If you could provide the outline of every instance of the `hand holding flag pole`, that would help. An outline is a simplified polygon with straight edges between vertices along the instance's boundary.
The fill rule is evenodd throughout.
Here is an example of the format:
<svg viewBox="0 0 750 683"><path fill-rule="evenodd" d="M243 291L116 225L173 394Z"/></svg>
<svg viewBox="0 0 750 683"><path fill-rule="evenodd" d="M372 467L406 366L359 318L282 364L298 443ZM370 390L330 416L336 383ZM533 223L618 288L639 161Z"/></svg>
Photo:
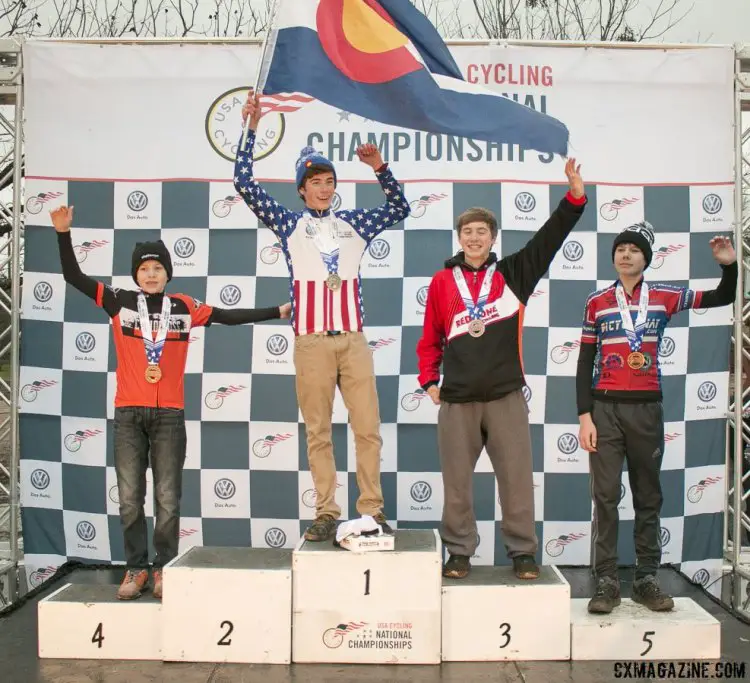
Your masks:
<svg viewBox="0 0 750 683"><path fill-rule="evenodd" d="M256 80L252 92L258 96L262 93L268 71L268 65L265 63L269 38L274 31L274 26L279 0L274 0L273 4L269 13L269 26L264 38L261 54L256 73ZM247 138L251 116L247 116L243 123L243 133L240 146L240 150L244 149ZM263 78L263 84L260 83Z"/></svg>

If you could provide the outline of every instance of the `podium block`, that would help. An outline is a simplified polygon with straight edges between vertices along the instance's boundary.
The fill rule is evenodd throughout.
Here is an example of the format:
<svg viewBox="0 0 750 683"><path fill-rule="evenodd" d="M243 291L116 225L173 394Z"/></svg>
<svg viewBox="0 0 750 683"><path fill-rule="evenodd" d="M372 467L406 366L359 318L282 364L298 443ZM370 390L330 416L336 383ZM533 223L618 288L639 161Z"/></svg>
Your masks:
<svg viewBox="0 0 750 683"><path fill-rule="evenodd" d="M333 542L311 543L302 539L295 549L293 563L294 601L292 658L294 662L349 663L440 664L441 583L441 542L435 530L396 530L393 550L385 552L354 552L334 547Z"/></svg>
<svg viewBox="0 0 750 683"><path fill-rule="evenodd" d="M689 598L674 598L674 609L670 612L655 612L629 599L622 599L621 605L608 614L588 614L587 609L588 599L575 599L571 601L571 659L576 660L688 660L719 659L721 655L721 635L720 622Z"/></svg>
<svg viewBox="0 0 750 683"><path fill-rule="evenodd" d="M165 566L162 613L163 633L163 660L189 662L272 663L289 664L291 655L291 615L292 605L291 550L264 548L222 548L192 547Z"/></svg>
<svg viewBox="0 0 750 683"><path fill-rule="evenodd" d="M148 593L136 600L128 601L118 600L116 596L118 585L84 584L67 584L38 602L38 654L40 658L130 660L161 660L161 604Z"/></svg>
<svg viewBox="0 0 750 683"><path fill-rule="evenodd" d="M465 579L442 578L442 661L568 660L570 656L570 585L555 566L541 566L539 579L531 581L518 579L510 566L475 566Z"/></svg>

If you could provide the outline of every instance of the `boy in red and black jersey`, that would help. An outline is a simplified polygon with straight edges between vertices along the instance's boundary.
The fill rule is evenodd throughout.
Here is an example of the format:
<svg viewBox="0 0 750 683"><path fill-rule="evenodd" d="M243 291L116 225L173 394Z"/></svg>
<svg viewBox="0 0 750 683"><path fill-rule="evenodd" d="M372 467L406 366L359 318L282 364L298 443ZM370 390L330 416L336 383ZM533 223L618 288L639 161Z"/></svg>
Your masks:
<svg viewBox="0 0 750 683"><path fill-rule="evenodd" d="M691 308L708 309L730 304L735 300L738 271L734 249L728 237L714 237L710 242L714 258L721 265L722 279L714 291L695 291L688 288L644 281L643 272L650 265L654 240L653 228L647 221L628 227L614 239L612 257L619 279L608 287L590 295L586 301L576 381L581 447L589 451L591 487L594 503L592 536L594 543L594 567L598 585L587 609L593 613L608 613L621 602L617 570L618 506L623 463L627 459L635 516L634 536L637 561L632 595L634 600L656 611L667 611L673 608L673 599L662 593L656 578L661 559L659 516L663 499L660 483L660 470L664 452L664 422L658 349L667 325L674 314Z"/></svg>
<svg viewBox="0 0 750 683"><path fill-rule="evenodd" d="M417 345L419 384L440 407L438 417L438 445L444 488L444 504L440 535L450 556L442 571L445 577L463 578L470 572L470 559L476 549L478 540L472 495L474 469L485 446L496 476L503 517L502 526L507 552L519 579L536 579L540 573L534 557L539 546L535 531L532 452L527 403L523 395L522 331L525 308L538 283L582 215L587 201L583 181L573 159L568 160L565 169L570 188L550 217L522 249L499 260L491 249L498 232L497 220L490 210L471 208L459 215L456 228L462 251L446 261L445 267L434 275L428 289L422 338ZM440 385L441 363L444 376Z"/></svg>
<svg viewBox="0 0 750 683"><path fill-rule="evenodd" d="M154 557L154 597L162 598L162 567L177 555L179 530L182 469L186 454L186 435L184 411L184 376L191 328L214 324L236 325L289 317L292 304L262 309L223 309L212 307L184 294L165 294L165 288L173 273L170 254L162 241L136 244L132 257L132 276L139 290L114 289L83 274L75 256L70 232L74 208L62 206L50 212L57 235L64 280L95 301L111 317L117 358L114 430L114 456L127 567L125 576L117 594L120 599L137 599L148 586L149 572L146 521L144 510L147 467L152 467L155 499Z"/></svg>

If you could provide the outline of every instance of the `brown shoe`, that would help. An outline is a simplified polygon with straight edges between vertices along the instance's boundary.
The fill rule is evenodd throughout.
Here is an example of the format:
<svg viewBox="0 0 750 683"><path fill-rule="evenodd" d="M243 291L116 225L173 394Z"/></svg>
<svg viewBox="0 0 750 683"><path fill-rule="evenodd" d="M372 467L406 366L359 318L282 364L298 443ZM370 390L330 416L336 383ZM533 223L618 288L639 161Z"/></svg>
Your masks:
<svg viewBox="0 0 750 683"><path fill-rule="evenodd" d="M315 519L309 528L304 532L304 538L309 541L316 542L321 542L326 541L335 536L336 530L336 523L333 517L327 514L323 514Z"/></svg>
<svg viewBox="0 0 750 683"><path fill-rule="evenodd" d="M125 600L137 599L141 597L142 593L148 590L148 571L145 569L129 569L126 573L124 578L118 590L117 595L118 599Z"/></svg>
<svg viewBox="0 0 750 683"><path fill-rule="evenodd" d="M529 555L521 555L513 558L513 565L515 574L519 579L526 580L533 580L539 577L540 570L533 557Z"/></svg>
<svg viewBox="0 0 750 683"><path fill-rule="evenodd" d="M153 594L154 598L158 599L162 599L162 590L163 584L162 569L154 569L153 573L154 585Z"/></svg>

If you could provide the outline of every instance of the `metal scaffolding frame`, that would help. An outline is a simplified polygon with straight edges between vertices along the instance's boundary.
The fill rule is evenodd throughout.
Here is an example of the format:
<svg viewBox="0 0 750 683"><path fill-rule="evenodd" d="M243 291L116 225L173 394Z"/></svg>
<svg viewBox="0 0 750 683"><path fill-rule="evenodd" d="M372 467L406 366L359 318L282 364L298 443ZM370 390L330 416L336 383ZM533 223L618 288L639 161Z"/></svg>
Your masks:
<svg viewBox="0 0 750 683"><path fill-rule="evenodd" d="M743 552L742 539L750 534L750 466L744 465L746 448L750 448L750 425L743 420L743 413L750 410L750 388L743 390L743 357L750 361L750 337L746 332L750 327L750 297L746 296L746 284L749 280L750 260L750 45L737 45L735 50L735 244L739 267L738 291L734 307L732 364L735 378L733 390L730 394L727 427L726 475L728 484L724 520L724 572L730 580L722 589L722 601L746 617L750 617L750 547ZM749 488L748 494L743 493L744 486Z"/></svg>
<svg viewBox="0 0 750 683"><path fill-rule="evenodd" d="M0 110L0 129L9 135L11 140L0 162L0 191L13 189L11 201L0 200L0 225L6 228L0 239L0 273L9 281L10 293L4 288L0 288L0 314L8 317L7 322L0 323L0 359L6 359L10 354L10 373L7 381L0 377L0 452L9 454L9 462L0 461L0 607L15 600L19 594L18 568L21 559L19 473L18 397L17 392L20 358L21 255L23 245L21 191L23 172L23 110L22 43L13 39L0 41L0 108L14 111L12 120Z"/></svg>
<svg viewBox="0 0 750 683"><path fill-rule="evenodd" d="M11 454L7 466L0 456L0 609L25 593L25 581L19 581L22 567L22 546L20 534L18 399L17 391L20 363L20 310L22 277L23 231L22 183L24 168L23 145L23 88L22 39L0 39L0 134L4 131L11 136L12 143L0 159L0 193L12 187L11 202L0 200L0 277L10 281L10 293L0 286L0 317L8 316L7 323L0 320L0 360L10 355L10 381L0 378L0 454L6 450ZM742 538L743 531L750 533L750 496L743 496L743 481L750 479L750 471L743 477L743 457L746 444L750 448L750 428L742 420L743 410L750 410L750 388L743 392L742 381L737 381L730 395L726 429L727 435L726 468L728 485L724 511L724 580L720 602L750 618L750 547L742 554L742 544L732 540ZM750 361L750 334L744 334L744 326L750 331L750 297L744 297L746 282L750 282L750 45L736 45L735 50L735 242L739 264L738 296L734 307L733 338L742 342L734 344L733 367L741 370L743 356ZM449 41L448 45L471 44L516 45L554 47L597 47L617 49L697 49L707 45L622 43L596 43L545 41ZM261 44L259 39L93 39L72 39L68 42L105 44L214 43ZM2 109L14 109L13 120L3 114ZM743 429L732 430L738 423ZM748 124L743 127L743 114Z"/></svg>

